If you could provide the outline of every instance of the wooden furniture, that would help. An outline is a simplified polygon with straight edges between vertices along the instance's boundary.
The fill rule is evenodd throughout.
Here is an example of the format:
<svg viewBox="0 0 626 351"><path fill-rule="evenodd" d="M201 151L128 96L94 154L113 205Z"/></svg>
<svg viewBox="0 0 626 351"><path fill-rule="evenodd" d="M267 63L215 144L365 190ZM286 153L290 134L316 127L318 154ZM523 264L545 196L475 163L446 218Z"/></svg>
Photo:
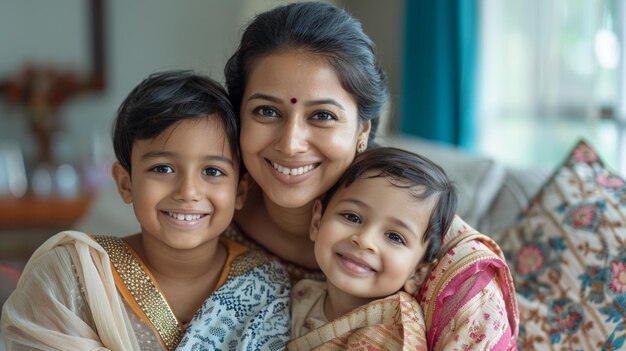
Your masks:
<svg viewBox="0 0 626 351"><path fill-rule="evenodd" d="M70 199L53 197L49 198L42 198L29 196L22 198L0 198L0 230L29 229L46 229L53 230L70 229L75 222L85 214L92 200L92 194L84 194L79 197Z"/></svg>

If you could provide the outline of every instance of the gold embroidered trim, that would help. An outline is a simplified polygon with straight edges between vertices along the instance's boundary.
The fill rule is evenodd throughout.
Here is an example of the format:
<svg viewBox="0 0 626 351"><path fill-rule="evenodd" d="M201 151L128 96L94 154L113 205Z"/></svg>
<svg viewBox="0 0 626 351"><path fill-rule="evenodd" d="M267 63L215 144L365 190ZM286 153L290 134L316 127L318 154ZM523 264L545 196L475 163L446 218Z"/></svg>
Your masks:
<svg viewBox="0 0 626 351"><path fill-rule="evenodd" d="M253 250L259 251L271 257L278 259L284 266L289 276L292 283L296 282L303 279L310 279L320 281L326 280L325 276L321 270L314 270L308 269L296 264L279 258L272 254L261 246L250 239L243 235L242 231L233 223L230 224L222 235L227 238L235 242L245 246Z"/></svg>
<svg viewBox="0 0 626 351"><path fill-rule="evenodd" d="M251 250L247 252L236 257L233 261L231 265L230 269L228 273L227 280L230 280L249 271L250 270L265 263L270 260L262 253L258 251Z"/></svg>
<svg viewBox="0 0 626 351"><path fill-rule="evenodd" d="M170 350L174 350L180 342L184 334L183 330L177 319L171 310L160 290L156 286L152 280L145 271L122 239L116 237L102 236L95 236L96 241L104 248L109 255L112 264L137 304L156 329L165 344Z"/></svg>

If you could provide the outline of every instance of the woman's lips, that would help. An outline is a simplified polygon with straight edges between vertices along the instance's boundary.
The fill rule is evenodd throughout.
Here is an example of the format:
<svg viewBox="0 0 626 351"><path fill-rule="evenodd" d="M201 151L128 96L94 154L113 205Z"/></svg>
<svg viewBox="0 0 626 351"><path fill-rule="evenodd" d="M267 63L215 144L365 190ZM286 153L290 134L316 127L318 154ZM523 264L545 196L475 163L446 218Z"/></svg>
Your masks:
<svg viewBox="0 0 626 351"><path fill-rule="evenodd" d="M281 164L265 159L268 166L275 178L286 185L295 185L304 182L316 173L315 171L321 163L300 163L298 164L294 163L287 165Z"/></svg>
<svg viewBox="0 0 626 351"><path fill-rule="evenodd" d="M279 172L285 175L292 175L292 176L305 174L316 168L321 163L312 163L299 166L295 167L291 167L282 165L276 162L270 161L268 160L274 169Z"/></svg>

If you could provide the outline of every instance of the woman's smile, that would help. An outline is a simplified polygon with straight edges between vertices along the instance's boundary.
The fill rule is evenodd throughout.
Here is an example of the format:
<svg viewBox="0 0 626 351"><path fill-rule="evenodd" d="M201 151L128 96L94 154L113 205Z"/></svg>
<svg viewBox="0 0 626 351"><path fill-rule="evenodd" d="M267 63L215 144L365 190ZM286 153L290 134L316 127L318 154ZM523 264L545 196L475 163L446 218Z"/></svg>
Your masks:
<svg viewBox="0 0 626 351"><path fill-rule="evenodd" d="M369 128L365 131L360 125L355 98L344 89L334 69L324 58L312 54L291 51L261 57L252 64L241 108L241 142L242 156L247 170L269 199L281 208L300 208L309 204L332 186L355 157L357 138L366 138ZM297 102L291 103L292 96L297 96ZM285 70L294 74L284 75Z"/></svg>
<svg viewBox="0 0 626 351"><path fill-rule="evenodd" d="M285 175L290 175L294 176L297 175L301 175L309 172L321 164L319 163L315 163L307 164L303 166L294 167L292 168L288 166L284 166L278 163L269 161L274 169L281 173Z"/></svg>

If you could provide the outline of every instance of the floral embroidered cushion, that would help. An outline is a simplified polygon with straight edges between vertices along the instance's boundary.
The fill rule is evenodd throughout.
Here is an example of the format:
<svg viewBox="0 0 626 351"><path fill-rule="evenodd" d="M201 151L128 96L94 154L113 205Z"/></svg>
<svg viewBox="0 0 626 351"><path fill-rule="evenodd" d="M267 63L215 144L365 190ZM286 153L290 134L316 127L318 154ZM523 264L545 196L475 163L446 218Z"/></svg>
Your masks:
<svg viewBox="0 0 626 351"><path fill-rule="evenodd" d="M611 350L625 347L624 317L626 309L626 181L606 168L594 150L582 140L577 144L564 163L545 184L522 215L520 221L503 233L501 247L505 253L513 274L520 313L519 349L528 350L548 349Z"/></svg>

